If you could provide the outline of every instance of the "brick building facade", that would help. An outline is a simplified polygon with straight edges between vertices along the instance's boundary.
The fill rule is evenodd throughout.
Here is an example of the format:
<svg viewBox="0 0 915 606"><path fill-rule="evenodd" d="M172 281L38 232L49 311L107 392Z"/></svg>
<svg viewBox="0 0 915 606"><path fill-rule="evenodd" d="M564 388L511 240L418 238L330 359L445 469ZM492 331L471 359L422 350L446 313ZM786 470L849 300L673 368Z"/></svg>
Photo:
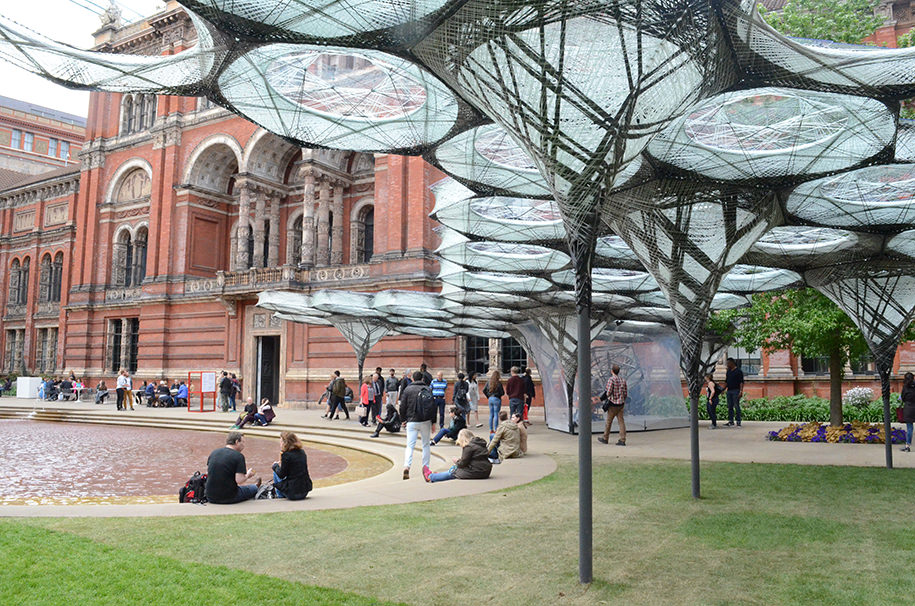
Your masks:
<svg viewBox="0 0 915 606"><path fill-rule="evenodd" d="M0 171L15 175L33 175L64 167L77 167L80 148L85 136L85 118L0 95ZM15 180L8 178L5 185Z"/></svg>

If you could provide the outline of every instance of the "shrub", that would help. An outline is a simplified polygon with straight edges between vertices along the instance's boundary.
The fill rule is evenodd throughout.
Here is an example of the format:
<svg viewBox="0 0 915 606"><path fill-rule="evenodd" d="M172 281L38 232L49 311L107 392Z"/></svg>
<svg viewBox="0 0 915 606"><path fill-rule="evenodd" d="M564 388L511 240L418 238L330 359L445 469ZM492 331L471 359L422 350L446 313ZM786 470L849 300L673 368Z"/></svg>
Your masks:
<svg viewBox="0 0 915 606"><path fill-rule="evenodd" d="M741 402L742 419L748 421L770 421L794 423L815 422L829 422L830 418L829 400L823 398L800 395L780 396L772 398L745 399ZM865 406L853 406L843 411L844 421L856 421L878 423L883 421L883 411L882 400L868 402ZM719 419L727 416L726 400L722 395L717 411ZM705 396L700 398L699 414L701 419L708 420ZM900 406L899 395L894 392L891 396L891 408ZM686 403L687 412L689 406L687 398Z"/></svg>
<svg viewBox="0 0 915 606"><path fill-rule="evenodd" d="M867 387L855 387L846 392L843 396L843 406L848 407L856 407L863 408L868 406L873 402L875 398L873 390Z"/></svg>

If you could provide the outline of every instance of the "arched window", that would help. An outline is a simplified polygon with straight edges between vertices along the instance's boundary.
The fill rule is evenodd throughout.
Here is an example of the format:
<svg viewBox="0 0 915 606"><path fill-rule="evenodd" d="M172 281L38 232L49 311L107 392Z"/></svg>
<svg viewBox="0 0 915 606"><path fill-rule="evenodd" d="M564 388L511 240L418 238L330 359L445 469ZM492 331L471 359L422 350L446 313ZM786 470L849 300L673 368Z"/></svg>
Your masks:
<svg viewBox="0 0 915 606"><path fill-rule="evenodd" d="M10 267L9 277L8 300L9 305L19 305L19 299L18 299L20 291L19 287L21 275L21 267L19 259L14 259Z"/></svg>
<svg viewBox="0 0 915 606"><path fill-rule="evenodd" d="M287 235L287 264L294 265L298 265L301 261L301 255L303 223L303 217L299 216L294 222L290 231Z"/></svg>
<svg viewBox="0 0 915 606"><path fill-rule="evenodd" d="M334 214L333 212L328 212L328 247L327 249L329 256L334 249L333 242L333 236ZM326 260L322 260L322 264L325 263L329 263L329 259L324 259Z"/></svg>
<svg viewBox="0 0 915 606"><path fill-rule="evenodd" d="M369 263L374 252L374 207L370 205L358 210L356 215L351 223L352 253L351 257L354 263Z"/></svg>
<svg viewBox="0 0 915 606"><path fill-rule="evenodd" d="M140 285L145 277L146 269L148 231L147 227L142 227L137 232L133 245L132 268L131 275L132 279L129 285L137 286Z"/></svg>
<svg viewBox="0 0 915 606"><path fill-rule="evenodd" d="M121 128L123 136L146 130L152 126L156 118L157 96L153 94L145 95L137 95L126 95L122 104L122 113Z"/></svg>
<svg viewBox="0 0 915 606"><path fill-rule="evenodd" d="M270 221L264 220L264 226L262 248L262 267L268 267L269 257L269 247L271 228Z"/></svg>
<svg viewBox="0 0 915 606"><path fill-rule="evenodd" d="M39 284L39 303L47 302L51 300L51 284L53 271L51 258L50 254L45 254L42 258L40 265Z"/></svg>
<svg viewBox="0 0 915 606"><path fill-rule="evenodd" d="M370 207L364 214L363 221L363 247L359 258L359 262L364 263L368 263L373 255L374 243L374 208Z"/></svg>
<svg viewBox="0 0 915 606"><path fill-rule="evenodd" d="M22 305L26 305L28 301L29 270L30 268L30 258L27 257L23 260L20 272L18 304Z"/></svg>
<svg viewBox="0 0 915 606"><path fill-rule="evenodd" d="M245 270L249 269L255 265L253 265L254 257L254 249L255 243L253 230L253 226L249 225L247 237L247 244L246 242L248 257L248 267L240 267L239 270Z"/></svg>
<svg viewBox="0 0 915 606"><path fill-rule="evenodd" d="M122 106L122 134L128 134L134 132L134 100L133 95L127 95L124 100Z"/></svg>
<svg viewBox="0 0 915 606"><path fill-rule="evenodd" d="M118 235L113 247L112 272L112 282L114 286L124 287L130 285L131 276L132 272L131 269L133 253L133 245L130 232L125 227Z"/></svg>
<svg viewBox="0 0 915 606"><path fill-rule="evenodd" d="M50 293L49 300L52 302L60 302L61 298L62 278L63 256L63 252L58 252L55 256L52 266L51 272Z"/></svg>

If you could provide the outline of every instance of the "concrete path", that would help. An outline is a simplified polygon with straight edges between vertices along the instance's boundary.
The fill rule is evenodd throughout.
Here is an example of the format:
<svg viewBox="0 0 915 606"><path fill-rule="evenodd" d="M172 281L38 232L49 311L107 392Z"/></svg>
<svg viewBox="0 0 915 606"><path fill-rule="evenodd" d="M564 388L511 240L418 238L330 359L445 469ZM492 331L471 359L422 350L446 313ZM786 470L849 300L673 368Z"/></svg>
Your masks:
<svg viewBox="0 0 915 606"><path fill-rule="evenodd" d="M368 439L369 431L353 420L327 421L319 410L280 410L272 427L249 430L253 435L276 436L283 429L294 430L302 439L370 452L391 461L391 469L374 477L317 489L304 501L273 500L248 502L230 506L181 504L29 506L0 506L0 516L109 517L203 515L349 508L354 506L396 504L483 493L529 483L552 473L557 468L554 455L577 457L577 437L546 428L535 413L529 433L529 455L495 467L491 479L481 481L456 481L434 484L426 484L421 476L419 450L415 454L411 478L405 481L401 478L405 438L402 434L376 439ZM765 440L768 431L785 427L786 423L745 422L741 428L722 428L710 430L707 422L701 425L700 452L703 461L884 467L884 445L782 443ZM135 411L116 412L113 405L74 403L37 404L33 401L0 397L0 417L23 417L33 410L38 418L69 418L106 423L118 423L227 432L236 415L232 413L191 413L184 409L139 408ZM689 430L683 428L648 432L629 432L626 447L608 445L598 443L595 435L592 439L594 458L598 461L614 458L689 460ZM446 469L461 450L452 444L433 447L433 470ZM900 452L898 445L894 450L894 465L901 468L915 467L915 454ZM487 428L470 428L485 438Z"/></svg>

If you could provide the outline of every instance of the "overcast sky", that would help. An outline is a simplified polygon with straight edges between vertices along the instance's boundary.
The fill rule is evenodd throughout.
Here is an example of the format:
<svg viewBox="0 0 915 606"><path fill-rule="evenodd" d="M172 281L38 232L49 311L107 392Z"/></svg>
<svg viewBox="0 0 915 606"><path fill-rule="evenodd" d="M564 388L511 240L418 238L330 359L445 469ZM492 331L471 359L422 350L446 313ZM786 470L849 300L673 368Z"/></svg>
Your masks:
<svg viewBox="0 0 915 606"><path fill-rule="evenodd" d="M100 27L99 13L109 5L109 0L29 0L19 1L3 0L3 15L50 38L82 48L90 48L93 44L92 33ZM0 94L82 116L86 116L88 104L88 93L64 88L0 61ZM121 9L123 22L132 22L140 19L139 15L148 16L165 6L164 0L116 0ZM79 5L91 8L93 13Z"/></svg>

